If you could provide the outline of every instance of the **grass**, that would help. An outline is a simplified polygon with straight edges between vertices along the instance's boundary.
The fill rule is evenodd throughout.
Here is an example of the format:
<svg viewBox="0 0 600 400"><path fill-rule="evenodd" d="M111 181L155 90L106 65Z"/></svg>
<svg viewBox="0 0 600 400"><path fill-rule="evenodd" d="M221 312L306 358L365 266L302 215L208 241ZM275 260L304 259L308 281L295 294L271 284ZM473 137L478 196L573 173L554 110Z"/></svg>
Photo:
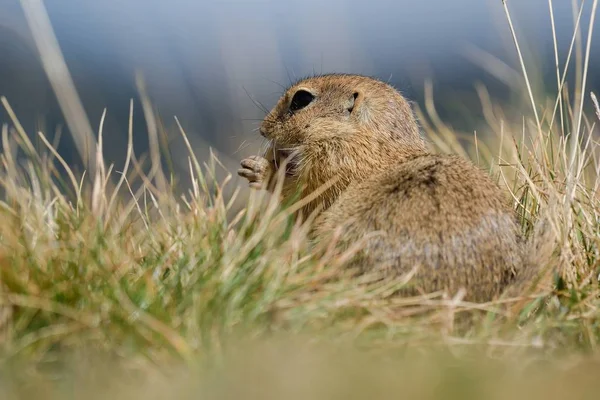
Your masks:
<svg viewBox="0 0 600 400"><path fill-rule="evenodd" d="M439 293L409 298L389 296L402 282L381 283L375 280L351 278L343 266L351 251L341 254L335 247L312 250L306 240L307 227L292 222L287 211L259 193L252 193L243 209L233 207L242 189L226 192L231 177L217 181L218 159L197 160L182 128L180 132L189 148L190 190L180 195L176 183L162 172L155 127L149 133L153 143L149 173L135 154L129 129L128 161L120 172L102 162L102 123L98 135L92 174L78 174L69 168L42 132L36 146L22 129L6 98L2 101L13 121L2 126L0 230L0 390L6 397L57 398L85 395L124 397L205 396L271 398L389 397L398 393L421 398L462 398L494 393L500 398L536 393L542 398L572 395L584 398L596 388L600 314L598 275L600 271L600 144L594 134L600 110L585 86L585 78L571 90L563 78L568 70L557 63L557 97L537 99L527 78L524 93L516 93L526 106L503 107L493 102L483 87L478 88L487 125L484 133L457 133L437 117L431 84L426 86L427 100L418 114L433 149L460 154L487 168L510 195L524 232L534 249L531 253L542 273L535 287L525 287L498 301L478 305ZM142 96L142 108L150 127L157 125L148 97ZM590 39L580 62L584 78L589 64ZM575 34L568 55L581 44ZM526 65L521 61L521 75L528 77ZM78 100L65 92L63 102Z"/></svg>

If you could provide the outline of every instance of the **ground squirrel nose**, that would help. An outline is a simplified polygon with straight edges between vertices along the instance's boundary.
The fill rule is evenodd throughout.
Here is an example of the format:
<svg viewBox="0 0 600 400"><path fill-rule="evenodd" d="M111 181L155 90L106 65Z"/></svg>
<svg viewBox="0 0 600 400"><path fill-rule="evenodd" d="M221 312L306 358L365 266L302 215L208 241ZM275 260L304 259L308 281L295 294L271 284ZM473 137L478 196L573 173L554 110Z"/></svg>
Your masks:
<svg viewBox="0 0 600 400"><path fill-rule="evenodd" d="M261 136L265 137L266 139L267 137L266 133L263 128L260 128L259 131Z"/></svg>

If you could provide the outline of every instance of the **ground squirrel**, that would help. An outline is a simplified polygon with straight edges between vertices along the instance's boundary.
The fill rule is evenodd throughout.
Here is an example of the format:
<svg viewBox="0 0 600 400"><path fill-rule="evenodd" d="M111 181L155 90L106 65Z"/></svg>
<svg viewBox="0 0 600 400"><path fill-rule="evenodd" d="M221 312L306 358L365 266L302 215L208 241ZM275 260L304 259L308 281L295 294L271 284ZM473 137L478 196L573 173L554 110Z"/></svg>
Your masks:
<svg viewBox="0 0 600 400"><path fill-rule="evenodd" d="M398 91L388 84L372 78L356 75L332 74L305 78L289 88L261 124L260 133L271 142L264 155L243 160L238 174L248 179L251 187L273 189L274 175L284 158L288 160L282 184L282 197L286 199L296 194L304 198L328 182L334 183L301 209L303 219L314 212L313 232L317 238L324 238L343 225L342 243L350 244L373 232L381 233L367 240L356 262L365 270L374 268L394 276L407 273L417 267L409 292L418 293L446 290L451 295L464 287L467 300L486 301L498 296L522 267L523 251L516 218L503 192L485 172L470 162L457 156L432 154L428 151L409 103Z"/></svg>

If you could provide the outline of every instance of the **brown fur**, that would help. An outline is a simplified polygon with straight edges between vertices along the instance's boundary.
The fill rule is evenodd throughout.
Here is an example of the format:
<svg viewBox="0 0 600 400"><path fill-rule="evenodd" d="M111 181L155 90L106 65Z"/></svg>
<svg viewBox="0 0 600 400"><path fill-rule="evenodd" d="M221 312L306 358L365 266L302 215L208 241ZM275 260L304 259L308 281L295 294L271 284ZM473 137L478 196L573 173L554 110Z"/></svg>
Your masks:
<svg viewBox="0 0 600 400"><path fill-rule="evenodd" d="M431 154L427 150L408 102L391 86L375 79L354 75L324 75L303 80L289 88L262 123L261 134L272 141L264 156L244 160L238 173L248 179L252 187L273 188L273 177L283 158L288 155L290 167L283 183L282 197L286 200L298 192L303 199L328 182L334 182L332 186L303 207L300 214L304 218L314 211L318 213L313 227L316 238L327 238L338 226L343 226L342 242L350 244L374 232L382 233L368 239L360 255L355 261L362 270L376 269L394 276L407 273L418 266L414 281L416 290L426 292L446 290L453 293L464 287L467 291L467 299L483 301L496 297L511 280L522 264L522 253L517 224L502 192L491 180L487 174L469 162L459 157ZM306 90L315 96L305 108L290 113L290 103L297 90Z"/></svg>

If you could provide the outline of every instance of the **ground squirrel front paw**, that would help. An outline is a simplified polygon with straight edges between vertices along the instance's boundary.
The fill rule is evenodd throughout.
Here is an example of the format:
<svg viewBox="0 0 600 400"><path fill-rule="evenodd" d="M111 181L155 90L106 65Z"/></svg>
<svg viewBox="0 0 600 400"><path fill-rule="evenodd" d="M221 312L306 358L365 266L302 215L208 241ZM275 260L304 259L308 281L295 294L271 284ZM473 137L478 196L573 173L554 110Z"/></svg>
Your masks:
<svg viewBox="0 0 600 400"><path fill-rule="evenodd" d="M256 189L262 189L266 188L267 182L271 174L272 170L270 162L262 156L252 156L241 161L242 168L237 171L239 176L248 179L250 187Z"/></svg>

